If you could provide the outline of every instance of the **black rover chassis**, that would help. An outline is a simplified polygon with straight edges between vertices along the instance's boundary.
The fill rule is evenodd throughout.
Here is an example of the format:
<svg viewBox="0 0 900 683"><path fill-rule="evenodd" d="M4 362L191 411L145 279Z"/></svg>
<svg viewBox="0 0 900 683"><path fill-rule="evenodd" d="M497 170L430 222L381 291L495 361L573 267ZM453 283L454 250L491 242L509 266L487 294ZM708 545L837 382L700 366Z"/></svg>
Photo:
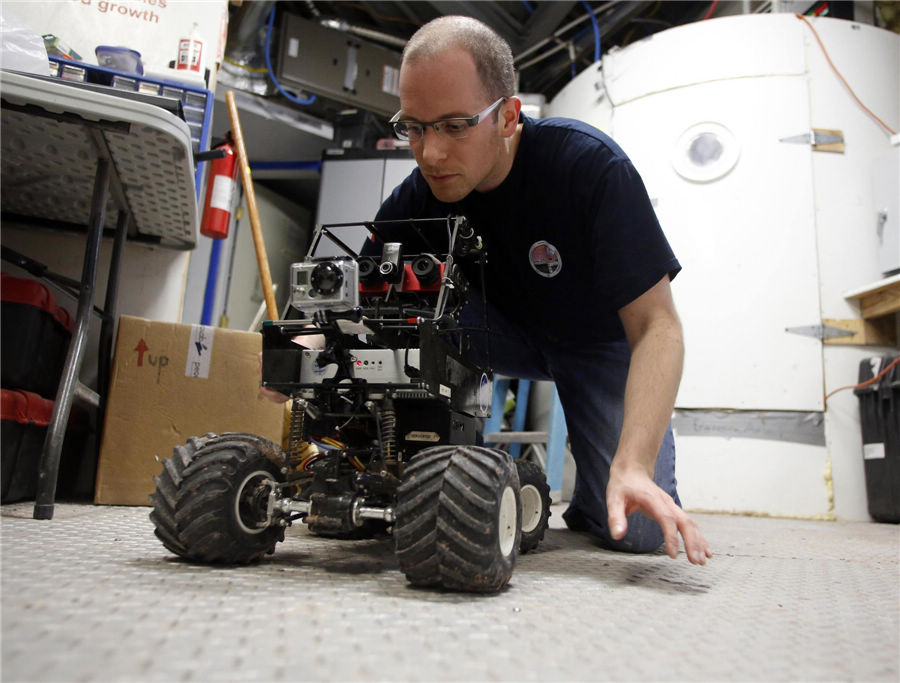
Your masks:
<svg viewBox="0 0 900 683"><path fill-rule="evenodd" d="M207 563L247 563L273 551L288 525L301 520L316 534L347 539L392 533L399 565L411 584L490 593L508 584L518 554L538 546L548 525L550 498L544 475L538 464L513 459L505 452L476 445L479 420L490 415L492 373L467 359L471 331L459 326L459 314L470 293L461 264L471 273L483 268L486 257L478 237L462 216L438 220L407 221L405 226L428 246L427 251L404 254L404 243L386 240L381 223L318 226L306 260L291 267L291 304L307 317L263 324L262 385L293 398L287 448L255 435L234 433L193 437L164 462L151 499L156 534L170 551L189 560ZM335 233L349 228L364 229L374 237L362 256ZM315 255L324 237L337 246L338 256ZM430 247L442 237L444 249Z"/></svg>

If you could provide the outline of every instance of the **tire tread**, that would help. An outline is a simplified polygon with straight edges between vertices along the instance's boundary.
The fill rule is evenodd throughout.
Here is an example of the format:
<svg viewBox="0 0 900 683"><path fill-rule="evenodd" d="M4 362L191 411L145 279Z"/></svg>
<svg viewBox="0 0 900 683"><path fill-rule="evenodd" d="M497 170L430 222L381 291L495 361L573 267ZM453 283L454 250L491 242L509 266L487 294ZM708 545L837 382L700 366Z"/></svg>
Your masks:
<svg viewBox="0 0 900 683"><path fill-rule="evenodd" d="M408 580L414 585L472 592L497 592L508 583L518 554L519 538L508 556L503 557L500 551L497 527L500 499L507 486L513 486L518 508L518 475L514 464L507 454L479 447L454 445L428 448L416 455L407 467L398 491L394 535L398 561Z"/></svg>

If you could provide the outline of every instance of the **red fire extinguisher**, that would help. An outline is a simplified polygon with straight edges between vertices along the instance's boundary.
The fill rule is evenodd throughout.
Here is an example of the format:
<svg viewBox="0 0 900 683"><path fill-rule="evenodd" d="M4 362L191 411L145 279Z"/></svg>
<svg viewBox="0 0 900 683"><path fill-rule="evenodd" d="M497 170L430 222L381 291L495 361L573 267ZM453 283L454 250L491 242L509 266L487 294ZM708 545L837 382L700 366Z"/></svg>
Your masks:
<svg viewBox="0 0 900 683"><path fill-rule="evenodd" d="M222 239L227 238L232 215L232 209L237 179L237 169L235 149L232 141L229 135L223 143L215 148L224 150L226 156L209 161L206 196L203 211L200 231L202 235L216 239Z"/></svg>

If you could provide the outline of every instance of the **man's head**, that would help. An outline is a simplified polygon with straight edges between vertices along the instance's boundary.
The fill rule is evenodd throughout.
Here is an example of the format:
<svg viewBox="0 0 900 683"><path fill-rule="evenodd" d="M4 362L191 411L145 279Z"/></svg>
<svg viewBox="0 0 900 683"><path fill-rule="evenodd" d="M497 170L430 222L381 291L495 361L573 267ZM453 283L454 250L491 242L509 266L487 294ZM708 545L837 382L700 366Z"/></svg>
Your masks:
<svg viewBox="0 0 900 683"><path fill-rule="evenodd" d="M516 79L512 52L507 42L486 25L479 21L465 16L444 16L430 22L419 29L405 46L402 58L403 63L412 63L418 59L433 58L452 48L460 48L472 57L487 99L493 101L502 97L511 97L516 91Z"/></svg>
<svg viewBox="0 0 900 683"><path fill-rule="evenodd" d="M453 138L429 125L421 126L425 135L410 143L420 169L436 197L445 202L457 202L473 190L487 191L499 185L507 175L512 164L520 102L512 96L515 91L515 76L510 48L502 38L481 22L465 17L447 15L422 26L411 39L404 50L400 75L401 120L428 124L453 118L470 119L498 100L503 100L493 111L479 119L477 124L466 128L462 138Z"/></svg>

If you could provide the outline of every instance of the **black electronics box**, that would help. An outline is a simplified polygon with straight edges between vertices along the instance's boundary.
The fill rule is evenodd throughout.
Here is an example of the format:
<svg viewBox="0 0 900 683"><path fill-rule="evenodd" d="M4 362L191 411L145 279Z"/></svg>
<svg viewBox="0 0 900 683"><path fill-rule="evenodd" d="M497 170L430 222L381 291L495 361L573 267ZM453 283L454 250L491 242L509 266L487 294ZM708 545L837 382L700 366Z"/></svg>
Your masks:
<svg viewBox="0 0 900 683"><path fill-rule="evenodd" d="M55 398L62 372L73 328L73 319L67 310L59 306L46 286L36 280L14 277L3 272L0 285L0 372L2 379L0 386L7 389L19 389L35 393L45 398Z"/></svg>
<svg viewBox="0 0 900 683"><path fill-rule="evenodd" d="M898 356L887 356L865 359L859 364L859 386L853 391L859 399L865 475L869 513L876 521L900 523L900 364L894 365L883 377L873 382Z"/></svg>
<svg viewBox="0 0 900 683"><path fill-rule="evenodd" d="M382 123L375 115L368 111L352 109L339 112L334 123L334 130L333 141L343 149L365 150L374 151L379 139L391 137L391 132L387 125Z"/></svg>

